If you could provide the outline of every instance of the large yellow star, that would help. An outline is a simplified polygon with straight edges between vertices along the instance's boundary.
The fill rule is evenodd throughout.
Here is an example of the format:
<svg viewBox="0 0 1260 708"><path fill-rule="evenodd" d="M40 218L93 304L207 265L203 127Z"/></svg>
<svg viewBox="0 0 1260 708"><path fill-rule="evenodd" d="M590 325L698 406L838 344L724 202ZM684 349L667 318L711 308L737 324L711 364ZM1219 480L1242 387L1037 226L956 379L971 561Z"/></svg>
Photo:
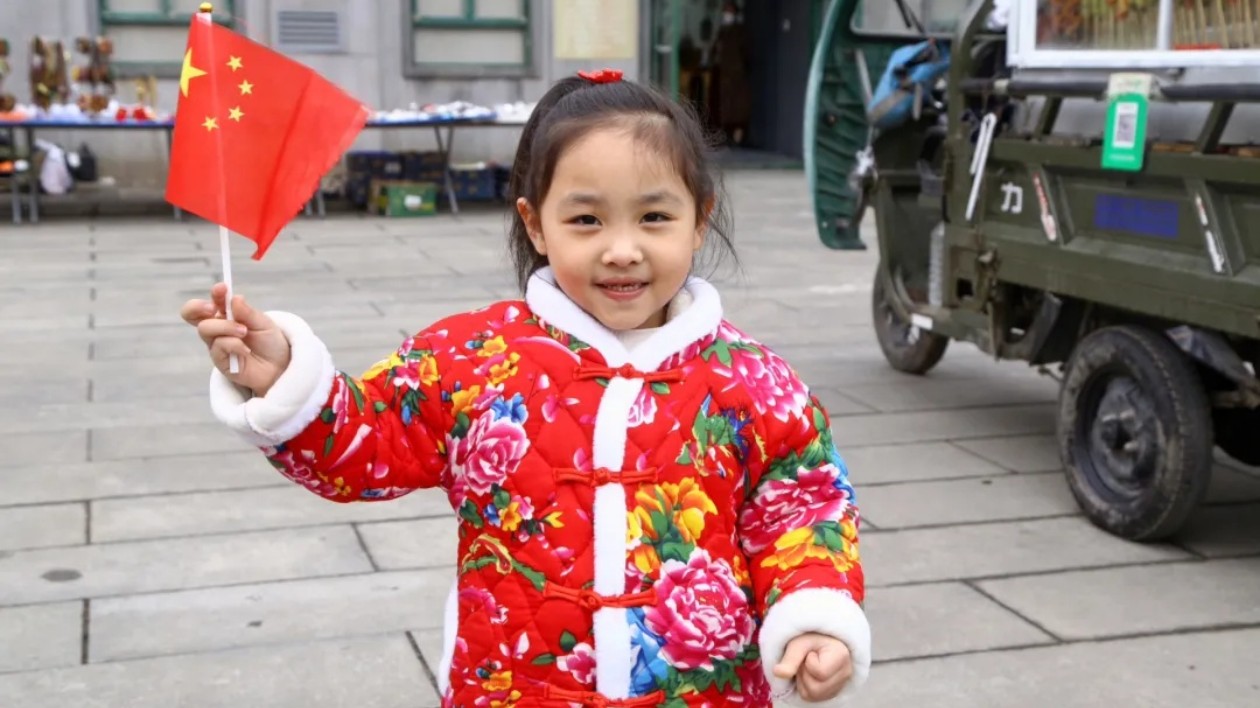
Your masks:
<svg viewBox="0 0 1260 708"><path fill-rule="evenodd" d="M202 124L208 131L212 131L218 127L217 123L217 119L213 117L207 117L203 124Z"/></svg>
<svg viewBox="0 0 1260 708"><path fill-rule="evenodd" d="M243 81L239 86L239 88L242 94L243 95L252 93L253 84L247 81Z"/></svg>
<svg viewBox="0 0 1260 708"><path fill-rule="evenodd" d="M183 61L179 83L181 94L186 97L188 94L189 84L192 79L206 75L206 72L197 68L192 65L192 51L190 47L187 51Z"/></svg>
<svg viewBox="0 0 1260 708"><path fill-rule="evenodd" d="M234 107L229 110L229 117L231 120L239 122L243 114L243 113L239 107Z"/></svg>
<svg viewBox="0 0 1260 708"><path fill-rule="evenodd" d="M231 56L228 62L228 66L234 71L242 68L242 62L240 58L235 56Z"/></svg>

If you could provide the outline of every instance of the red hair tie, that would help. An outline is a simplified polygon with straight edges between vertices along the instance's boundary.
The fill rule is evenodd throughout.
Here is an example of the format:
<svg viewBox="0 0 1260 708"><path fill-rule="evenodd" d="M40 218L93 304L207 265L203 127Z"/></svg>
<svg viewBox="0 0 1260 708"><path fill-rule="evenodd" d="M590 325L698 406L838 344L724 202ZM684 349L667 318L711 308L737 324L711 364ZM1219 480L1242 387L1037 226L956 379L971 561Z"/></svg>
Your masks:
<svg viewBox="0 0 1260 708"><path fill-rule="evenodd" d="M623 77L623 71L606 68L596 71L579 71L578 76L594 83L598 84L620 82Z"/></svg>

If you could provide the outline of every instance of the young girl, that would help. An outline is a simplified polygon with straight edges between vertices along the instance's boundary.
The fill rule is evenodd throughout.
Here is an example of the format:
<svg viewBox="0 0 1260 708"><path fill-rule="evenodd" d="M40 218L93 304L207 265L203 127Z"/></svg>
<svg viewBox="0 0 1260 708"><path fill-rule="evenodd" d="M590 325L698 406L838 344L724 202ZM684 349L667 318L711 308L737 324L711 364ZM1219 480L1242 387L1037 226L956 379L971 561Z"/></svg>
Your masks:
<svg viewBox="0 0 1260 708"><path fill-rule="evenodd" d="M701 247L715 239L729 247L700 129L691 112L607 70L561 80L542 98L524 130L510 181L517 211L509 238L525 297L443 319L405 340L393 355L357 379L336 370L326 347L294 314L258 311L237 295L233 302L236 321L225 320L225 286L183 306L184 319L197 327L214 363L210 394L214 414L262 450L282 475L335 502L381 501L437 485L447 493L459 523L458 576L445 609L445 649L438 675L444 706L769 706L774 699L840 706L865 680L870 666L870 630L862 608L864 581L858 551L858 511L823 408L781 358L725 321L717 290L689 273ZM240 373L228 374L232 354L239 356Z"/></svg>

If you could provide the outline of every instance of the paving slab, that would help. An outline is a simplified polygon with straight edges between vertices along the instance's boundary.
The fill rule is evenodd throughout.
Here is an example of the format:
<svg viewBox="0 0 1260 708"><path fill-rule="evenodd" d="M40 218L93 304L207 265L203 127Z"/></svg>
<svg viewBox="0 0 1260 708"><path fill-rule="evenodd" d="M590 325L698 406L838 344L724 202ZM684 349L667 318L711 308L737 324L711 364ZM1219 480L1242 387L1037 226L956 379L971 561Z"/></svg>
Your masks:
<svg viewBox="0 0 1260 708"><path fill-rule="evenodd" d="M189 424L204 424L208 432L214 425L223 430L227 428L215 422L208 405L194 405L191 396L174 392L169 396L141 400L96 402L83 404L37 404L25 409L9 408L0 410L0 424L6 431L25 434L40 433L64 437L66 441L90 428L93 436L103 432L133 426L145 426L160 428ZM205 394L201 393L195 399L204 404ZM206 384L198 387L199 391L206 391ZM220 451L225 448L212 446Z"/></svg>
<svg viewBox="0 0 1260 708"><path fill-rule="evenodd" d="M827 388L811 387L812 391L827 410L828 415L833 418L851 415L872 413L874 410L848 397L837 389Z"/></svg>
<svg viewBox="0 0 1260 708"><path fill-rule="evenodd" d="M41 432L34 430L26 432L11 432L10 426L4 425L0 430L5 430L0 435L0 469L4 470L28 465L43 464L76 463L86 460L88 446L87 431Z"/></svg>
<svg viewBox="0 0 1260 708"><path fill-rule="evenodd" d="M909 483L872 487L862 490L862 514L881 529L889 529L1044 517L1079 513L1079 508L1072 496L1062 475L1046 474L1042 475L1009 475L982 478Z"/></svg>
<svg viewBox="0 0 1260 708"><path fill-rule="evenodd" d="M107 332L98 337L92 348L93 360L123 360L141 365L146 359L182 356L191 361L207 356L205 347L190 326L182 324L161 328L155 324L148 332L123 333L119 332Z"/></svg>
<svg viewBox="0 0 1260 708"><path fill-rule="evenodd" d="M959 440L954 444L993 462L1013 472L1028 473L1058 471L1063 469L1057 439L1053 434L1038 434Z"/></svg>
<svg viewBox="0 0 1260 708"><path fill-rule="evenodd" d="M176 654L198 653L262 645L385 634L415 629L440 629L444 602L456 574L453 566L436 570L372 573L331 578L248 585L102 599L92 602L92 627L88 658L93 663Z"/></svg>
<svg viewBox="0 0 1260 708"><path fill-rule="evenodd" d="M418 490L399 499L373 502L337 503L324 499L293 483L287 485L242 490L214 491L102 500L93 504L92 537L95 542L164 538L279 528L289 528L419 517L440 516L449 523L454 524L451 506L445 493L435 489ZM271 470L271 477L287 482L278 472Z"/></svg>
<svg viewBox="0 0 1260 708"><path fill-rule="evenodd" d="M87 542L86 510L84 504L54 504L45 505L14 507L0 507L0 551L5 551L82 544Z"/></svg>
<svg viewBox="0 0 1260 708"><path fill-rule="evenodd" d="M1054 415L1052 407L1040 405L964 409L960 410L878 414L845 417L843 426L835 427L836 442L843 452L848 446L879 445L939 441L1035 432L1053 428Z"/></svg>
<svg viewBox="0 0 1260 708"><path fill-rule="evenodd" d="M6 293L0 301L0 320L41 319L55 318L69 315L78 316L85 316L92 312L93 306L90 297L90 290L85 288L76 292L66 293L31 291ZM49 254L55 256L60 254Z"/></svg>
<svg viewBox="0 0 1260 708"><path fill-rule="evenodd" d="M421 568L446 565L454 566L458 561L458 525L447 504L447 515L436 518L417 520L358 524L358 530L375 565L382 570L395 570Z"/></svg>
<svg viewBox="0 0 1260 708"><path fill-rule="evenodd" d="M0 335L8 336L13 334L56 332L71 330L78 331L89 327L90 315L83 314L79 315L58 315L41 317L0 319Z"/></svg>
<svg viewBox="0 0 1260 708"><path fill-rule="evenodd" d="M72 500L98 500L112 497L154 495L222 489L293 485L277 473L258 451L235 452L75 463L28 465L4 470L5 494L0 504L33 504Z"/></svg>
<svg viewBox="0 0 1260 708"><path fill-rule="evenodd" d="M417 332L438 321L454 315L483 307L489 302L484 299L469 298L454 300L422 300L412 303L384 303L379 306L383 313L381 331L401 329L409 334ZM399 342L394 342L392 346L396 346Z"/></svg>
<svg viewBox="0 0 1260 708"><path fill-rule="evenodd" d="M204 400L209 377L208 366L199 370L190 370L182 373L145 375L137 371L133 374L120 376L94 377L92 381L92 401L108 403L143 401L174 396L184 397L195 394Z"/></svg>
<svg viewBox="0 0 1260 708"><path fill-rule="evenodd" d="M1082 517L1062 518L895 531L866 531L861 541L867 580L870 585L879 586L1037 573L1126 564L1157 563L1193 558L1187 551L1165 544L1135 544L1100 532Z"/></svg>
<svg viewBox="0 0 1260 708"><path fill-rule="evenodd" d="M1054 402L1058 394L1057 384L1048 379L1006 377L994 380L990 385L977 386L972 382L963 381L926 379L913 386L893 387L876 384L862 384L847 386L845 390L849 396L880 411L894 412Z"/></svg>
<svg viewBox="0 0 1260 708"><path fill-rule="evenodd" d="M1087 570L1037 577L990 580L977 583L983 591L1063 639L1087 639L1210 628L1234 625L1260 625L1260 591L1254 582L1260 571L1260 558L1185 562L1153 566ZM1071 603L1056 601L1070 595Z"/></svg>
<svg viewBox="0 0 1260 708"><path fill-rule="evenodd" d="M202 385L208 383L210 365L206 352L206 348L202 345L192 329L188 329L186 339L191 339L196 343L196 347L189 347L188 356L177 353L165 354L153 351L153 355L144 357L141 363L129 358L96 358L87 364L86 370L94 382L94 393L99 397L103 385L121 386L138 376L164 377L195 374L200 376ZM179 391L170 391L167 395L178 395Z"/></svg>
<svg viewBox="0 0 1260 708"><path fill-rule="evenodd" d="M440 668L444 645L443 632L439 630L424 630L408 632L419 650L422 659L431 672L436 675Z"/></svg>
<svg viewBox="0 0 1260 708"><path fill-rule="evenodd" d="M238 452L251 448L250 444L226 426L216 421L212 423L174 425L154 425L99 429L93 431L91 449L91 459L95 461L145 457L221 452Z"/></svg>
<svg viewBox="0 0 1260 708"><path fill-rule="evenodd" d="M86 339L71 341L55 335L23 335L4 338L6 345L0 347L0 365L7 370L15 370L19 367L30 367L36 362L55 360L69 374L77 374L88 359L91 345Z"/></svg>
<svg viewBox="0 0 1260 708"><path fill-rule="evenodd" d="M406 635L399 633L376 637L340 639L82 666L75 668L0 675L0 705L15 708L172 708L241 708L245 706L304 706L310 708L434 708L440 702Z"/></svg>
<svg viewBox="0 0 1260 708"><path fill-rule="evenodd" d="M1181 545L1209 558L1218 558L1260 554L1260 504L1239 504L1201 508L1195 511L1176 539Z"/></svg>
<svg viewBox="0 0 1260 708"><path fill-rule="evenodd" d="M946 443L930 443L851 447L841 453L854 483L861 487L861 503L864 507L866 491L872 485L939 480L958 478L995 477L1006 474L1005 470L977 456Z"/></svg>
<svg viewBox="0 0 1260 708"><path fill-rule="evenodd" d="M345 525L312 528L122 543L100 544L14 552L0 559L0 606L25 604L257 582L361 573L372 569L353 529Z"/></svg>
<svg viewBox="0 0 1260 708"><path fill-rule="evenodd" d="M881 661L1040 645L1054 643L1055 639L965 584L953 582L878 589L867 596L865 607L872 629L874 660Z"/></svg>
<svg viewBox="0 0 1260 708"><path fill-rule="evenodd" d="M80 664L82 656L84 607L82 602L63 602L20 607L0 607L0 673L75 666Z"/></svg>
<svg viewBox="0 0 1260 708"><path fill-rule="evenodd" d="M908 706L930 706L934 708L1090 708L1113 706L1152 708L1240 708L1260 703L1260 681L1255 670L1255 657L1260 654L1260 629L1165 636L1117 641L1063 645L1006 652L995 652L885 664L874 667L859 704L864 708L904 708Z"/></svg>
<svg viewBox="0 0 1260 708"><path fill-rule="evenodd" d="M1214 467L1205 503L1210 504L1241 504L1260 501L1260 478L1256 477L1226 466L1218 464Z"/></svg>
<svg viewBox="0 0 1260 708"><path fill-rule="evenodd" d="M467 275L459 274L426 276L418 278L396 277L373 279L355 279L348 281L354 291L374 297L390 295L386 300L407 303L416 303L438 299L447 300L478 300L497 299L502 288L514 286L506 277L496 273Z"/></svg>

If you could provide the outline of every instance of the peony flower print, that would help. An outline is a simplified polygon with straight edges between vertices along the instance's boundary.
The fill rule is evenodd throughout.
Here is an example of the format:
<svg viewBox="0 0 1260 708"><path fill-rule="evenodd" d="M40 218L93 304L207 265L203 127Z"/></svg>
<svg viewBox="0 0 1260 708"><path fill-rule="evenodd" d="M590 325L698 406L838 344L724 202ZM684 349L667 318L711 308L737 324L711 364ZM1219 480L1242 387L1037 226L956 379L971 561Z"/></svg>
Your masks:
<svg viewBox="0 0 1260 708"><path fill-rule="evenodd" d="M755 627L746 596L736 580L728 564L720 560L712 560L706 550L697 548L686 563L670 560L662 563L660 579L656 582L657 603L644 611L645 626L663 640L661 654L671 666L680 671L700 669L713 672L715 660L734 660L751 640Z"/></svg>

